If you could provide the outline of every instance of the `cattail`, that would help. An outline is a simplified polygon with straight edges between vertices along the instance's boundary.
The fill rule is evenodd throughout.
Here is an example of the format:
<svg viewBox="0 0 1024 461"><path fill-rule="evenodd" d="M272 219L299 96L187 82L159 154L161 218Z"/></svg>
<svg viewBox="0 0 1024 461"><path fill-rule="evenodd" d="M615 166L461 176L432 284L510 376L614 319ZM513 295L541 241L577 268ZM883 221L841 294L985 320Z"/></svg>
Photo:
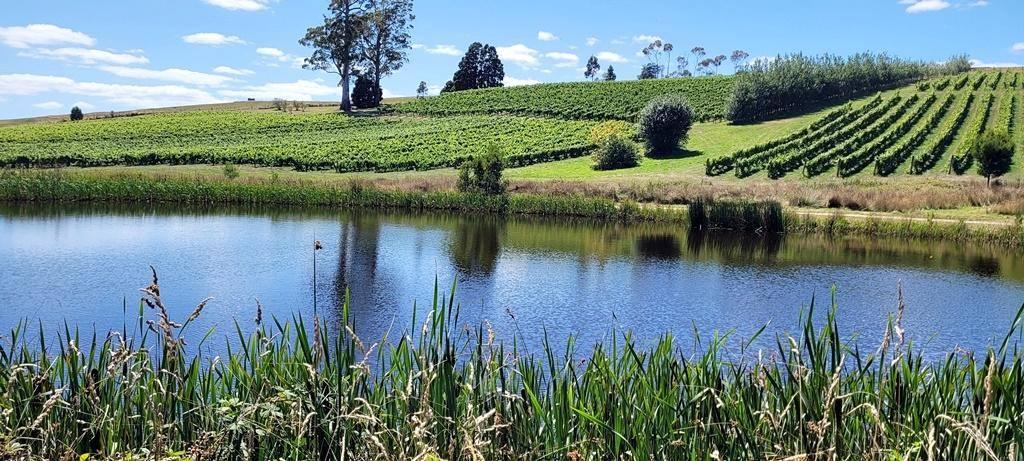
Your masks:
<svg viewBox="0 0 1024 461"><path fill-rule="evenodd" d="M259 300L257 299L256 298L257 310L255 320L256 325L258 326L262 324L263 312L262 306Z"/></svg>

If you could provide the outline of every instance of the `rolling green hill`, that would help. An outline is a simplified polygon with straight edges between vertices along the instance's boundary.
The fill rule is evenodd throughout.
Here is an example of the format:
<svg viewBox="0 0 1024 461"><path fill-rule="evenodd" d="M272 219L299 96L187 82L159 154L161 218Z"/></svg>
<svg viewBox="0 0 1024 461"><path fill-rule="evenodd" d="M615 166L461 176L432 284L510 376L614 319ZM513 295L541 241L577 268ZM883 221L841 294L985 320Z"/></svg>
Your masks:
<svg viewBox="0 0 1024 461"><path fill-rule="evenodd" d="M698 121L720 120L724 118L733 87L734 77L700 77L655 80L557 83L463 91L409 101L392 106L393 110L400 113L428 115L491 114L510 114L546 116L573 119L601 119L634 120L641 109L653 98L660 95L674 93L685 95L693 107Z"/></svg>
<svg viewBox="0 0 1024 461"><path fill-rule="evenodd" d="M1019 150L1023 147L1021 115L1024 96L1024 70L984 70L930 80L879 95L857 106L844 105L834 109L800 129L781 137L736 151L728 155L706 159L706 175L716 176L730 172L741 178L764 172L772 179L798 173L808 178L829 174L843 178L863 174L886 176L901 173L920 175L937 169L958 174L966 172L971 166L972 159L967 152L974 138L986 129L1006 131L1017 140Z"/></svg>
<svg viewBox="0 0 1024 461"><path fill-rule="evenodd" d="M0 166L26 167L236 163L269 166L287 166L302 170L375 171L422 170L456 165L474 155L484 152L489 144L500 145L512 166L583 155L592 147L588 140L591 127L599 122L511 116L465 116L438 118L399 116L348 116L332 113L290 114L278 112L197 112L166 113L66 123L39 123L0 128Z"/></svg>

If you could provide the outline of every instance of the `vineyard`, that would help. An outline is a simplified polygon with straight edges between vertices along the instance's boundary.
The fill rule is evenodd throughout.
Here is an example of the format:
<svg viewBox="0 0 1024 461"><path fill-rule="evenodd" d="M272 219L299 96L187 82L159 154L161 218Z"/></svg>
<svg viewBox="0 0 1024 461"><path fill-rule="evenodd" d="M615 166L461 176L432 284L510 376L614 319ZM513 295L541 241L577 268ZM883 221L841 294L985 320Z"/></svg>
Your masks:
<svg viewBox="0 0 1024 461"><path fill-rule="evenodd" d="M561 118L589 120L633 120L648 101L657 96L674 93L685 95L694 109L698 122L723 119L730 98L733 92L733 77L702 77L633 81L555 83L505 88L495 88L447 93L436 97L424 98L395 105L391 109L400 113L430 115L501 114L549 116Z"/></svg>
<svg viewBox="0 0 1024 461"><path fill-rule="evenodd" d="M457 165L469 157L484 152L490 143L496 145L506 154L508 165L517 166L584 155L591 149L588 133L597 122L506 116L467 116L432 118L395 116L373 117L351 117L334 114L302 114L239 112L186 112L69 123L34 124L0 128L0 167L28 167L238 163L268 166L286 166L301 170L372 171L420 170Z"/></svg>
<svg viewBox="0 0 1024 461"><path fill-rule="evenodd" d="M841 178L868 173L879 176L888 176L901 172L918 175L931 171L964 174L972 165L971 146L975 138L987 129L1008 132L1021 143L1022 136L1017 136L1022 100L1024 96L1024 75L1018 70L980 71L932 79L885 94L881 93L857 105L848 104L829 111L809 125L786 136L705 161L705 175L718 176L731 172L741 179L764 171L767 177L777 179L798 172L804 177L812 178L828 173Z"/></svg>

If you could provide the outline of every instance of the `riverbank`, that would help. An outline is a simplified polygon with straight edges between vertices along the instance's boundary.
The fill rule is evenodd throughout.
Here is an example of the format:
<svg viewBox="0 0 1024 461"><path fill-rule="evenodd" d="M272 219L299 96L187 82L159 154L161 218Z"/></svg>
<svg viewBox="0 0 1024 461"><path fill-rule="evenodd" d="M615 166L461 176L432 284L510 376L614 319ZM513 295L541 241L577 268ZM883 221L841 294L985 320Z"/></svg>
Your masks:
<svg viewBox="0 0 1024 461"><path fill-rule="evenodd" d="M978 220L856 212L849 216L839 210L770 206L771 200L750 201L728 197L695 200L705 204L699 217L690 212L690 205L668 205L594 196L578 191L512 193L502 196L466 194L438 187L411 187L409 183L369 182L356 177L345 180L269 176L234 178L154 172L121 172L100 174L88 169L65 170L5 170L0 173L0 200L11 202L100 202L267 205L424 210L522 215L563 216L604 220L673 222L710 229L728 229L756 232L812 233L831 236L854 235L989 242L1012 247L1024 247L1024 225L1019 217L1013 221Z"/></svg>
<svg viewBox="0 0 1024 461"><path fill-rule="evenodd" d="M56 345L26 339L27 323L16 327L0 348L0 458L7 459L353 459L681 459L712 453L711 459L923 458L932 459L1015 459L1024 435L1017 423L1024 359L1014 344L1021 334L1021 310L1011 322L1006 339L983 352L950 352L945 360L923 361L917 345L904 339L902 299L878 347L856 348L836 321L834 304L824 320L811 309L791 335L780 335L769 358L751 346L761 333L744 338L719 337L678 340L669 334L651 343L621 331L609 331L609 341L581 348L570 338L533 351L495 338L487 323L467 329L452 294L436 289L427 317L397 328L392 338L359 338L347 299L330 329L318 318L310 324L295 316L290 322L266 319L258 305L253 307L255 333L237 336L241 345L223 357L204 357L200 330L188 328L203 312L205 301L181 319L165 303L155 272L138 311L119 334L82 339L76 329L64 330Z"/></svg>

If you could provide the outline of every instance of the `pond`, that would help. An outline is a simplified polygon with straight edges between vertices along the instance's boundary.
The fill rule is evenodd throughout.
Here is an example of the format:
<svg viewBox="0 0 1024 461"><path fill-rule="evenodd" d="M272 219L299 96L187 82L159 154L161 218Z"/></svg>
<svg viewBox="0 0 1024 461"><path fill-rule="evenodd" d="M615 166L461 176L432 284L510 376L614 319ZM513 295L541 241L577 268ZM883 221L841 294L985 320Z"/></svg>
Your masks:
<svg viewBox="0 0 1024 461"><path fill-rule="evenodd" d="M174 318L184 320L202 298L213 297L190 334L200 337L213 326L220 336L204 343L213 353L221 350L236 321L243 330L253 329L257 298L267 318L312 317L316 292L316 311L337 327L341 300L349 293L356 330L368 342L409 330L415 304L421 313L430 308L435 284L446 298L454 285L463 323L474 326L487 322L501 338L538 346L546 333L557 345L573 334L584 344L607 337L615 327L651 341L668 331L688 345L697 331L705 338L717 331L745 338L768 324L762 345L772 347L775 333L798 332L799 315L816 299L816 315L826 312L834 289L842 335L876 348L889 315L895 311L901 285L906 307L903 324L912 340L936 358L958 346L977 350L1002 340L1024 298L1024 254L994 245L797 236L782 238L689 233L675 225L603 223L577 220L387 212L251 208L181 208L97 205L34 205L0 204L0 336L25 319L47 331L63 331L64 323L87 334L119 330L138 321L140 289L149 283L151 265L158 271L164 296ZM313 245L317 239L324 248L316 253L315 279Z"/></svg>

